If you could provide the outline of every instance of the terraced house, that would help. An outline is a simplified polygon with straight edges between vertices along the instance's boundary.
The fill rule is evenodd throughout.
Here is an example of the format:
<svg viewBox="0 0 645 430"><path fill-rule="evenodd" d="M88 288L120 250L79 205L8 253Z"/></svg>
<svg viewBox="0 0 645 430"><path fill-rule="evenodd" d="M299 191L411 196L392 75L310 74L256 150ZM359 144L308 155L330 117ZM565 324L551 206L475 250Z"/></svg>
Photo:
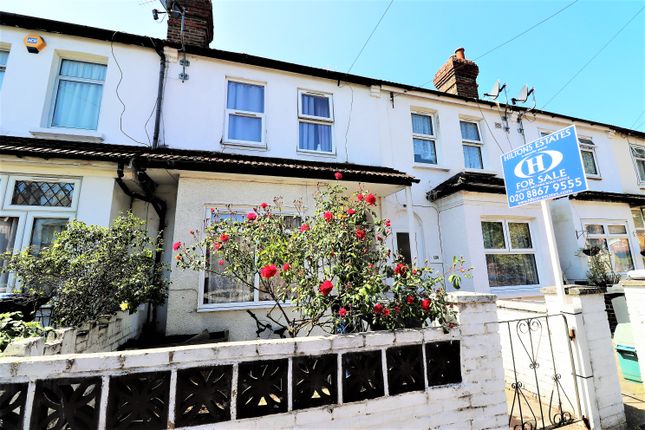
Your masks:
<svg viewBox="0 0 645 430"><path fill-rule="evenodd" d="M478 67L459 48L435 75L436 91L211 48L213 20L210 2L183 0L185 18L183 34L180 18L169 18L166 40L6 13L0 19L0 251L46 246L70 218L105 226L127 209L146 219L151 231L163 230L166 244L184 240L209 221L211 208L230 206L241 215L257 204L281 196L287 216L296 214L291 202L299 198L309 208L315 191L341 171L344 183L351 191L363 187L380 196L378 210L392 221L394 246L409 260L427 260L440 271L456 256L463 256L476 270L462 288L506 296L534 295L554 281L547 252L545 232L538 204L509 209L504 192L499 155L560 128L576 124L590 191L551 202L562 268L568 282L585 281L589 259L581 250L596 245L607 248L616 272L645 268L645 133L555 113L497 104L479 98ZM244 311L268 306L264 296L231 283L194 272L170 270L171 290L160 323L167 334L193 333L202 330L229 330L231 341L253 335L255 328ZM8 275L0 280L3 294L11 294L15 281ZM170 248L163 258L174 269ZM436 47L437 56L449 53L446 47Z"/></svg>

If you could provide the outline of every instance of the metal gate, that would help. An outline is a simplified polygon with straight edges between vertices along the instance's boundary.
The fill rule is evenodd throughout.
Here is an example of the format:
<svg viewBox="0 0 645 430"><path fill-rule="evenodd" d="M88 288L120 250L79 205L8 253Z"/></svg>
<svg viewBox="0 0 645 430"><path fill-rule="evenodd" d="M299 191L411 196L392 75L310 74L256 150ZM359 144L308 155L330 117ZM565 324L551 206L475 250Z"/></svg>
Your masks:
<svg viewBox="0 0 645 430"><path fill-rule="evenodd" d="M500 336L502 340L505 375L509 413L509 428L523 430L553 429L582 421L581 408L569 328L564 315L544 315L500 322Z"/></svg>

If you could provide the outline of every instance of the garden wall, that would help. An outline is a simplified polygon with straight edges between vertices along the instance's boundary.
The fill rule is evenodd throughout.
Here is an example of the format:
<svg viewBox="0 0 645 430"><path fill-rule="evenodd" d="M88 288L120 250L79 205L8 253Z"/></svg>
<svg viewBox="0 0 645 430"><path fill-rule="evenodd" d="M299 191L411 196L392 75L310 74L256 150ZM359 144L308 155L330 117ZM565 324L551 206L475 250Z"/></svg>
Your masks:
<svg viewBox="0 0 645 430"><path fill-rule="evenodd" d="M271 340L244 341L149 350L20 359L0 358L0 395L18 399L2 413L14 428L37 428L45 420L58 418L60 423L70 423L73 428L130 428L137 425L161 429L209 424L208 428L411 428L505 429L508 425L494 296L469 293L457 293L449 296L459 310L459 325L446 333L440 328ZM56 408L61 402L69 407Z"/></svg>
<svg viewBox="0 0 645 430"><path fill-rule="evenodd" d="M146 305L142 305L136 313L120 312L108 319L76 328L57 329L46 337L37 337L15 340L11 342L0 356L28 357L78 353L108 352L115 351L126 342L139 336L146 320Z"/></svg>

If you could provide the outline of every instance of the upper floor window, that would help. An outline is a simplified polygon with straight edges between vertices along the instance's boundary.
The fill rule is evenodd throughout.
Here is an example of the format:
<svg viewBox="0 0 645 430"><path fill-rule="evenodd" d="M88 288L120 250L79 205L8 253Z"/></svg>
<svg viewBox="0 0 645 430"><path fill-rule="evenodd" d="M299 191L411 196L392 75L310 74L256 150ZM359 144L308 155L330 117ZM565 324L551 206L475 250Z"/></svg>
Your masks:
<svg viewBox="0 0 645 430"><path fill-rule="evenodd" d="M465 165L466 168L475 169L483 169L482 148L482 142L478 124L476 122L460 121L461 132Z"/></svg>
<svg viewBox="0 0 645 430"><path fill-rule="evenodd" d="M592 140L587 138L579 138L580 149L584 168L585 172L587 176L596 177L601 177L597 166L595 155L595 146Z"/></svg>
<svg viewBox="0 0 645 430"><path fill-rule="evenodd" d="M487 268L490 287L537 285L539 281L534 250L529 223L502 220L500 221L482 221L481 223Z"/></svg>
<svg viewBox="0 0 645 430"><path fill-rule="evenodd" d="M316 93L304 91L299 92L298 112L299 120L299 150L320 152L325 153L333 153L332 126L334 122L332 96L329 94Z"/></svg>
<svg viewBox="0 0 645 430"><path fill-rule="evenodd" d="M631 145L631 151L637 170L640 183L645 183L645 146Z"/></svg>
<svg viewBox="0 0 645 430"><path fill-rule="evenodd" d="M0 50L0 89L1 89L6 69L7 59L8 61L9 52L5 50Z"/></svg>
<svg viewBox="0 0 645 430"><path fill-rule="evenodd" d="M264 120L265 116L264 99L264 93L265 87L262 85L231 81L228 81L225 132L226 142L236 143L260 145L264 144Z"/></svg>
<svg viewBox="0 0 645 430"><path fill-rule="evenodd" d="M412 113L412 127L413 135L414 157L414 161L421 163L437 164L436 143L435 145L436 139L434 129L432 116L423 114Z"/></svg>
<svg viewBox="0 0 645 430"><path fill-rule="evenodd" d="M98 121L104 83L107 67L106 65L63 59L61 64L57 82L56 93L51 126L57 127L96 130Z"/></svg>

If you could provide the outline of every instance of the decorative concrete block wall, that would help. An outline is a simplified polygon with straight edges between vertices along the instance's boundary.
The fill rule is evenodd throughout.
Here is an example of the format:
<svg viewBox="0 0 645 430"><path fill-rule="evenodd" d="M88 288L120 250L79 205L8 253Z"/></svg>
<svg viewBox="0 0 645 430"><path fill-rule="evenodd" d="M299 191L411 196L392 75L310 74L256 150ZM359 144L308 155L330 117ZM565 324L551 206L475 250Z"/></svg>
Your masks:
<svg viewBox="0 0 645 430"><path fill-rule="evenodd" d="M146 309L143 305L136 313L120 312L110 318L77 328L56 329L46 337L35 337L16 340L10 343L0 356L28 357L78 353L106 352L115 351L126 342L139 336L146 320Z"/></svg>
<svg viewBox="0 0 645 430"><path fill-rule="evenodd" d="M248 428L388 428L505 429L508 425L494 296L459 292L450 298L459 311L459 325L446 333L440 328L288 339L233 342L149 350L46 357L0 359L0 395L17 399L0 412L16 429L37 427L45 420L55 417L75 428L117 429L137 425L159 429L208 425L211 429ZM69 408L56 408L51 405L61 401L78 403ZM48 401L42 394L48 389Z"/></svg>

